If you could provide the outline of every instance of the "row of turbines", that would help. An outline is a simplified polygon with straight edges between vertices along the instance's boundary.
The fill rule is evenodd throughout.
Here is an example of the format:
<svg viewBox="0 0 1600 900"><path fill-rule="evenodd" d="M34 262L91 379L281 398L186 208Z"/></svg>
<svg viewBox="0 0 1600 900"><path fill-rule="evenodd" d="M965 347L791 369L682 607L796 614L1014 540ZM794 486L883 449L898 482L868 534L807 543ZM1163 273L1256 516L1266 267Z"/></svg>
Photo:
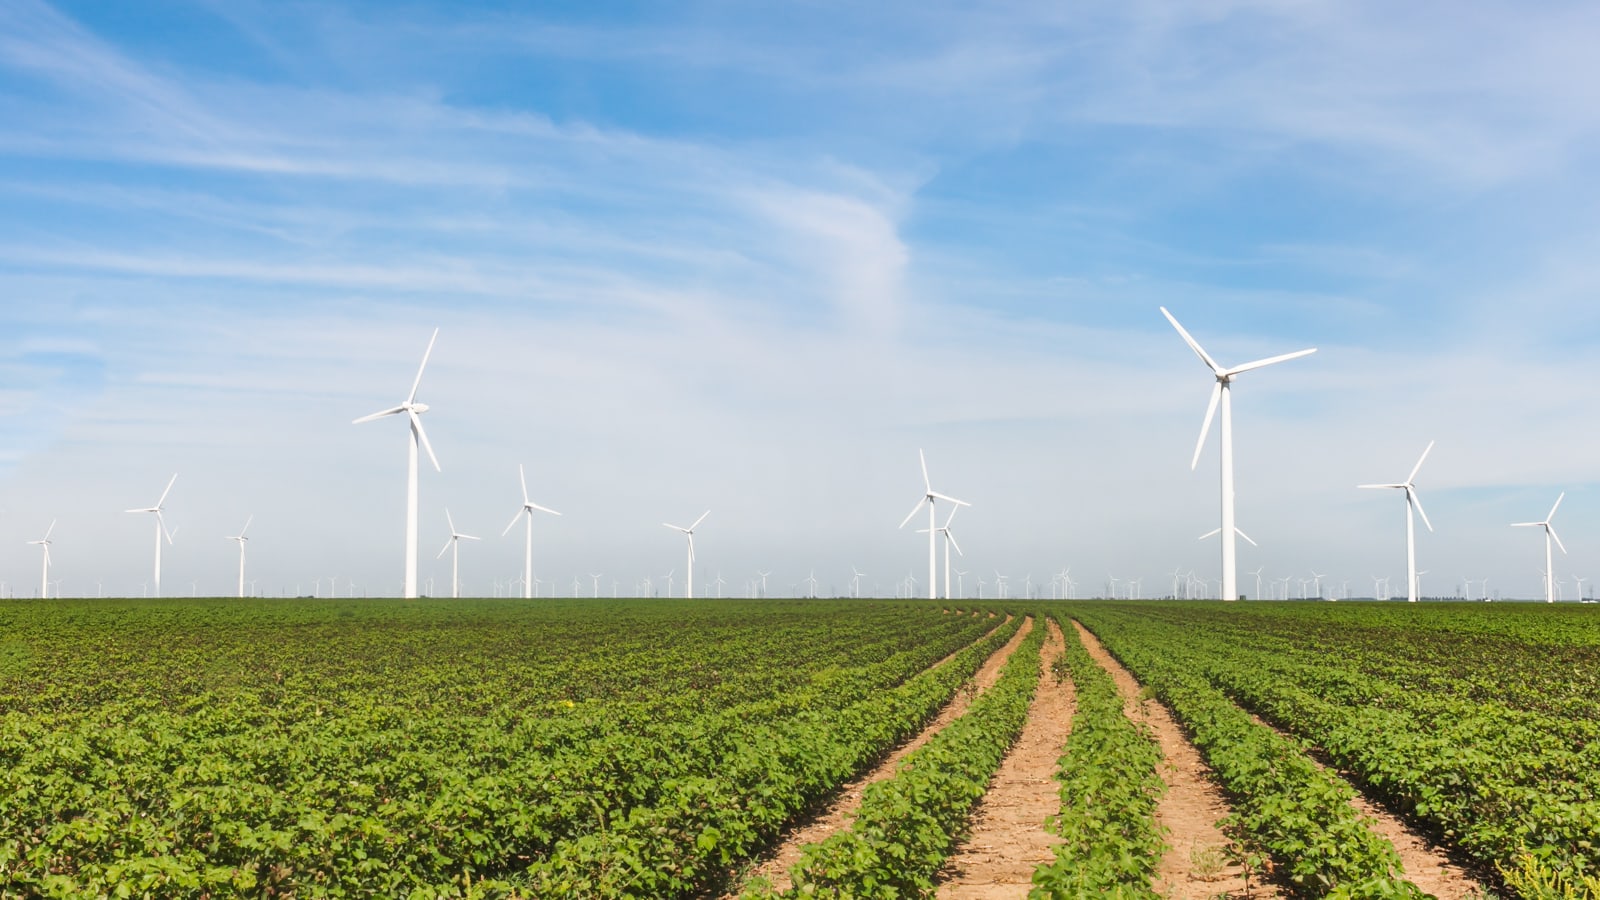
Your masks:
<svg viewBox="0 0 1600 900"><path fill-rule="evenodd" d="M1236 537L1255 544L1235 523L1232 401L1232 380L1244 373L1310 355L1315 347L1230 366L1220 365L1164 306L1160 311L1213 375L1214 384L1190 466L1196 470L1212 426L1220 408L1220 526L1201 538L1218 536L1221 550L1220 596L1225 600L1238 599ZM420 418L430 407L416 400L426 367L440 332L434 329L408 394L400 404L353 420L357 425L393 416L404 416L408 422L403 597L418 597L418 481L420 456L424 451L436 471L442 471ZM971 503L933 489L924 451L918 450L925 491L898 527L905 528L926 505L927 527L916 531L928 535L927 598L939 599L938 548L941 535L945 549L943 597L952 599L952 552L961 553L951 526L957 512ZM1357 485L1361 488L1402 490L1406 503L1407 600L1413 603L1419 597L1415 526L1416 516L1432 531L1416 487L1416 477L1435 444L1431 441L1403 482ZM562 514L530 500L524 467L518 466L523 501L502 534L507 535L520 519L525 522L524 568L521 580L524 598L533 597L533 527L536 513ZM1538 527L1544 530L1546 559L1543 571L1546 601L1555 603L1554 548L1567 552L1551 522L1564 496L1563 492L1542 521L1513 523L1513 527ZM126 512L154 514L154 591L160 597L162 545L172 543L173 533L166 529L162 512L176 479L175 473L154 505ZM709 515L709 509L687 526L662 523L685 536L687 548L684 597L694 597L695 531ZM446 509L450 535L438 556L452 553L452 597L459 597L459 541L481 539L459 531ZM40 598L48 596L52 523L42 539L26 542L43 548ZM237 535L226 536L239 546L238 594L245 597L245 548L251 516ZM1052 592L1066 596L1076 589L1064 571L1052 579ZM936 506L948 503L951 511L940 526ZM914 580L908 577L896 594L912 595ZM859 596L861 574L853 569L852 593ZM1004 593L1004 577L997 572L997 591ZM1114 579L1108 594L1117 596ZM1135 594L1140 580L1130 579ZM810 592L816 592L813 573Z"/></svg>

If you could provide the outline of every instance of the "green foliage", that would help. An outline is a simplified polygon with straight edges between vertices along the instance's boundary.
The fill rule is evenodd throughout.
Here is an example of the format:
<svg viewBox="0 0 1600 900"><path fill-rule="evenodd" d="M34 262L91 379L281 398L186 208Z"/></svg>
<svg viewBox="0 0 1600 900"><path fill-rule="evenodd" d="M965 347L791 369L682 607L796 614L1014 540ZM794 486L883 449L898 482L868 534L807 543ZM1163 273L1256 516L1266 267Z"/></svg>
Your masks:
<svg viewBox="0 0 1600 900"><path fill-rule="evenodd" d="M784 897L897 898L932 896L934 874L966 828L968 815L1024 725L1040 672L1039 652L1046 632L1042 624L1025 637L1005 665L997 682L977 697L967 711L905 759L893 778L868 786L852 828L805 848L792 873L794 884Z"/></svg>
<svg viewBox="0 0 1600 900"><path fill-rule="evenodd" d="M0 630L8 639L0 685L0 894L47 896L500 896L531 893L532 873L568 870L608 895L669 896L717 881L721 867L919 724L955 690L998 621L948 615L924 604L482 601L176 601L21 604L0 608ZM964 648L966 653L931 671L934 662ZM552 861L576 858L587 864L560 869ZM862 729L841 737L834 722Z"/></svg>
<svg viewBox="0 0 1600 900"><path fill-rule="evenodd" d="M1052 820L1051 830L1063 839L1054 849L1055 861L1041 866L1033 873L1030 898L1123 897L1131 900L1156 897L1149 884L1165 847L1153 816L1164 786L1157 771L1162 756L1152 737L1125 716L1123 700L1110 676L1087 654L1069 621L1064 627L1067 648L1055 666L1064 674L1069 674L1076 688L1076 707L1071 731L1058 764L1062 812Z"/></svg>
<svg viewBox="0 0 1600 900"><path fill-rule="evenodd" d="M1370 830L1368 821L1349 804L1355 792L1339 776L1317 767L1297 744L1255 721L1205 678L1190 649L1208 638L1191 630L1164 628L1129 608L1092 607L1078 610L1080 617L1130 670L1172 708L1230 795L1234 810L1226 827L1245 847L1269 854L1276 864L1278 878L1296 896L1351 898L1421 898L1423 892L1401 877L1400 859L1390 843Z"/></svg>

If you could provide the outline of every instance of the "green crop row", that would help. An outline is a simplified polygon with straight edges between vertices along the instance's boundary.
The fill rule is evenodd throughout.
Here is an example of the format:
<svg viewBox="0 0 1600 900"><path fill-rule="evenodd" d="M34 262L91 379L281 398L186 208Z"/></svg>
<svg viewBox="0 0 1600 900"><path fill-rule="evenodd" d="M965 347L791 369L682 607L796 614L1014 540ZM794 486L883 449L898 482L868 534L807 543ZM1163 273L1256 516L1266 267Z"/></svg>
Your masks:
<svg viewBox="0 0 1600 900"><path fill-rule="evenodd" d="M737 862L775 836L783 824L819 802L843 782L871 765L896 743L917 732L1022 624L1014 619L942 665L918 675L896 689L872 694L845 708L793 720L780 727L738 730L730 722L722 737L704 735L706 744L721 740L732 745L714 772L675 780L663 786L664 802L652 807L636 807L600 828L560 845L506 882L508 888L537 897L674 897L717 885Z"/></svg>
<svg viewBox="0 0 1600 900"><path fill-rule="evenodd" d="M868 786L852 827L804 849L799 863L792 869L793 885L783 897L896 898L932 896L934 874L965 829L970 812L1023 727L1038 680L1045 629L1040 624L1024 638L1005 665L997 682L975 699L968 710L904 760L894 777ZM758 888L747 896L764 896Z"/></svg>
<svg viewBox="0 0 1600 900"><path fill-rule="evenodd" d="M0 836L0 885L13 894L56 896L134 895L171 897L276 893L316 897L459 893L465 884L508 878L573 841L679 799L683 785L737 771L764 736L821 729L831 716L915 679L934 662L992 630L995 622L918 605L679 603L366 602L160 603L24 605L0 609ZM740 774L751 794L767 787Z"/></svg>
<svg viewBox="0 0 1600 900"><path fill-rule="evenodd" d="M1499 868L1510 887L1538 882L1541 873L1579 877L1600 874L1600 779L1596 772L1600 744L1586 734L1596 723L1585 721L1550 721L1543 715L1489 701L1419 691L1403 664L1385 664L1395 682L1367 674L1356 653L1330 661L1310 647L1280 646L1267 653L1225 642L1208 650L1207 669L1214 681L1246 705L1289 730L1319 744L1333 761L1355 773L1369 790L1390 806L1431 825L1436 832L1478 862ZM1406 636L1391 634L1390 655L1410 656ZM1413 662L1415 669L1428 672L1428 662Z"/></svg>
<svg viewBox="0 0 1600 900"><path fill-rule="evenodd" d="M1080 617L1130 670L1175 712L1227 791L1234 808L1226 827L1249 848L1268 854L1274 861L1280 881L1297 896L1344 898L1420 898L1425 894L1401 876L1401 862L1392 845L1370 829L1368 820L1350 805L1355 793L1341 778L1315 765L1297 744L1259 723L1204 678L1183 646L1193 635L1177 635L1143 625L1135 614L1098 608L1081 612Z"/></svg>
<svg viewBox="0 0 1600 900"><path fill-rule="evenodd" d="M1135 900L1157 897L1150 884L1165 847L1153 814L1164 787L1157 771L1162 755L1152 736L1125 716L1123 699L1110 675L1092 660L1069 622L1065 627L1066 649L1055 664L1058 679L1070 677L1076 688L1076 707L1071 730L1059 761L1061 811L1049 826L1063 840L1054 847L1055 860L1036 869L1030 898L1081 898L1113 896Z"/></svg>

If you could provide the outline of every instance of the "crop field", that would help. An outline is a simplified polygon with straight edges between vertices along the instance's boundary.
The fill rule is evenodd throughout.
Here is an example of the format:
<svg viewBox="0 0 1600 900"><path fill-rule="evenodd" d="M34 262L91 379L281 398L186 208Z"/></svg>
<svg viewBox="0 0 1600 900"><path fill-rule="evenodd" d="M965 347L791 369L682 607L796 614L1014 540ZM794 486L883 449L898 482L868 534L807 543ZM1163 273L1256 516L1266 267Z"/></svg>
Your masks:
<svg viewBox="0 0 1600 900"><path fill-rule="evenodd" d="M433 896L533 897L914 896L933 893L1005 754L1029 717L1036 684L1074 683L1078 702L1055 776L1057 850L1031 874L1036 896L1156 896L1150 878L1173 836L1155 820L1162 756L1144 727L1126 719L1117 687L1074 637L1079 622L1180 722L1227 797L1231 858L1250 859L1286 896L1421 897L1393 847L1349 801L1361 793L1440 844L1504 897L1595 897L1600 856L1600 619L1586 607L1430 605L813 601L307 601L165 600L22 603L0 607L0 896L304 897ZM800 852L790 887L744 880L754 861L957 700L970 705L863 794L850 826ZM1068 638L1053 665L1042 653L1047 623Z"/></svg>

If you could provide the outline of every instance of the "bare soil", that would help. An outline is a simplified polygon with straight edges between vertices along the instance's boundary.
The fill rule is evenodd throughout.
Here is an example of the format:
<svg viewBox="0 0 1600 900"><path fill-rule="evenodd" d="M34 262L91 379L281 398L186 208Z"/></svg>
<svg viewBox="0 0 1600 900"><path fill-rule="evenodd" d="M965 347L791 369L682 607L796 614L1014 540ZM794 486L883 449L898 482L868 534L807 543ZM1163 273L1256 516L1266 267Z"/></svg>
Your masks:
<svg viewBox="0 0 1600 900"><path fill-rule="evenodd" d="M1159 893L1174 900L1199 900L1203 898L1274 898L1284 896L1274 885L1261 883L1255 874L1247 882L1242 866L1228 861L1225 851L1230 843L1217 824L1230 812L1226 799L1213 774L1167 708L1154 700L1142 697L1139 682L1108 653L1093 634L1077 622L1073 622L1079 636L1092 658L1111 675L1123 697L1128 718L1150 727L1164 758L1159 773L1167 788L1156 810L1156 821L1163 829L1168 848L1159 865L1153 887Z"/></svg>
<svg viewBox="0 0 1600 900"><path fill-rule="evenodd" d="M971 832L941 869L937 897L952 900L994 900L1026 897L1034 868L1053 859L1052 846L1060 840L1044 828L1046 819L1060 811L1059 786L1054 779L1060 753L1068 735L1075 710L1075 690L1070 680L1058 681L1050 667L1064 650L1064 636L1053 620L1048 622L1049 634L1043 652L1043 668L1024 728L974 812Z"/></svg>
<svg viewBox="0 0 1600 900"><path fill-rule="evenodd" d="M996 682L1005 663L1034 625L1031 617L1025 620L1014 636L985 662L968 686L964 686L927 727L892 752L873 770L842 787L825 808L791 830L747 875L745 882L764 877L777 891L786 890L791 884L789 870L800 860L801 851L806 845L822 841L835 832L849 828L860 805L863 793L868 785L891 777L905 757L917 749L966 711L974 697ZM725 898L736 897L739 891L735 891Z"/></svg>

